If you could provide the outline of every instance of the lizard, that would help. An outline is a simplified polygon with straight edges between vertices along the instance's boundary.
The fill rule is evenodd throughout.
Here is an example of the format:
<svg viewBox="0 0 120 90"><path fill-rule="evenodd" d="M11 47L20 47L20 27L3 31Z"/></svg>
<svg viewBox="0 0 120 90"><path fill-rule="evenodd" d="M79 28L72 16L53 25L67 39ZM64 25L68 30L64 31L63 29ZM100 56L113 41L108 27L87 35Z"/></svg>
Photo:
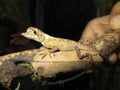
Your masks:
<svg viewBox="0 0 120 90"><path fill-rule="evenodd" d="M80 59L86 56L87 54L86 55L82 55L81 57L80 52L80 50L94 50L93 48L87 45L85 45L79 42L73 40L67 39L56 37L51 36L45 33L41 30L35 27L28 27L26 32L23 32L21 35L29 39L34 40L42 44L44 47L52 49L50 51L50 53L54 52L58 50L63 51L67 51L76 50L77 54L77 55Z"/></svg>

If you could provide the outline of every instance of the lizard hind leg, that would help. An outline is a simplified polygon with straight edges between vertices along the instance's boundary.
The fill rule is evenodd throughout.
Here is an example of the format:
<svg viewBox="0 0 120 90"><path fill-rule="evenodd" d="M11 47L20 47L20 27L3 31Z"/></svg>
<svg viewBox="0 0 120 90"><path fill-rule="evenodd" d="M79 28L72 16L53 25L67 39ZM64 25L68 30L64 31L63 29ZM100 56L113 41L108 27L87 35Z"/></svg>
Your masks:
<svg viewBox="0 0 120 90"><path fill-rule="evenodd" d="M82 56L80 50L78 46L75 47L75 48L78 58L81 60L84 58L88 56L88 54L87 53L83 55Z"/></svg>
<svg viewBox="0 0 120 90"><path fill-rule="evenodd" d="M82 56L79 48L79 47L76 46L75 48L77 55L80 60L86 57L89 57L90 59L91 54L87 53L83 55Z"/></svg>

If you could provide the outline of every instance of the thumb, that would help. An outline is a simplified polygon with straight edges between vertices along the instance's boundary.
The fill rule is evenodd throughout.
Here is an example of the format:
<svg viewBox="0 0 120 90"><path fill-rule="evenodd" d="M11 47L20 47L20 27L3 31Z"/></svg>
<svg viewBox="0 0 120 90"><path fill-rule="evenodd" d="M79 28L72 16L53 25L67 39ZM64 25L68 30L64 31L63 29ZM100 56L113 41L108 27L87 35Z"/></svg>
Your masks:
<svg viewBox="0 0 120 90"><path fill-rule="evenodd" d="M115 30L120 29L120 1L114 5L110 14L109 24L112 29Z"/></svg>

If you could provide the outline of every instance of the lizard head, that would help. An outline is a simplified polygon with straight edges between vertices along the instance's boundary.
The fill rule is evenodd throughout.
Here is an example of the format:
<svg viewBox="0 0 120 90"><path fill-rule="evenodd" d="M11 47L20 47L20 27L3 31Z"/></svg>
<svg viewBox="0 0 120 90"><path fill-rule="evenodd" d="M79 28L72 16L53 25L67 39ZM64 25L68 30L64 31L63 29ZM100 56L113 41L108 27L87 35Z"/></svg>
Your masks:
<svg viewBox="0 0 120 90"><path fill-rule="evenodd" d="M26 29L28 30L26 32L21 34L23 36L32 40L34 40L40 42L44 41L45 36L44 38L44 32L43 32L39 29L34 27L30 27Z"/></svg>

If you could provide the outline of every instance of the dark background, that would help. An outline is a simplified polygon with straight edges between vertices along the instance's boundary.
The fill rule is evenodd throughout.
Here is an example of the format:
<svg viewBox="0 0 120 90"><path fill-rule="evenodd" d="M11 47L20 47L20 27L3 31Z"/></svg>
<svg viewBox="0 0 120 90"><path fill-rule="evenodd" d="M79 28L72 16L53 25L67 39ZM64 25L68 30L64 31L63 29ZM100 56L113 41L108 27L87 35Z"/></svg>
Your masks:
<svg viewBox="0 0 120 90"><path fill-rule="evenodd" d="M49 14L49 10L46 9L45 15L43 15L43 17L46 16L46 21L44 26L43 23L39 22L39 17L36 16L37 19L38 20L35 19L35 14L33 13L35 9L33 4L37 3L33 1L33 3L31 0L32 5L31 7L30 0L23 0L25 1L17 0L0 0L0 53L1 55L13 52L15 52L27 49L36 48L36 44L35 46L34 43L30 43L29 45L25 46L18 46L10 45L9 42L12 38L11 39L10 35L13 34L20 32L26 31L26 28L30 26L37 26L43 30L45 32L51 35L60 37L67 38L75 40L79 40L80 35L82 32L82 31L87 23L87 22L93 18L105 15L109 13L112 7L118 0L94 0L95 5L91 8L89 7L90 5L92 0L88 1L89 3L85 3L81 6L77 5L79 6L78 8L76 7L74 11L77 9L82 8L82 6L85 6L87 7L79 10L81 10L81 16L78 20L78 22L76 25L75 23L76 26L70 27L73 23L74 24L74 21L72 23L68 23L70 18L71 18L73 14L71 14L71 13L66 16L64 16L67 22L63 24L62 22L66 22L64 21L60 21L57 23L47 22L50 16L55 17L56 17L58 13L58 17L57 18L61 20L61 16L60 18L59 15L62 16L62 13L65 9L64 7L68 8L66 7L69 5L71 5L72 1L70 0L63 1L64 3L68 2L67 4L63 4L63 8L57 9L56 12L59 10L60 11L56 14L53 10L55 10L55 5L54 0L48 0L47 4L47 7L51 7L51 11ZM61 90L65 89L78 90L120 90L120 84L119 86L120 80L120 66L118 61L118 64L111 66L102 65L98 66L94 73L89 75L85 75L77 79L64 84L65 85L58 85L46 87L43 87L40 89L45 90L54 90L56 89ZM58 27L59 25L66 26L68 25L68 27L60 28L56 28L58 23L59 23ZM63 0L58 0L57 3L58 7L62 1ZM2 51L4 51L6 50L8 51L3 53ZM0 86L1 87L0 90L5 89ZM80 24L80 27L76 27L79 25L77 25L78 24ZM49 21L54 21L51 17L51 20ZM41 3L45 3L46 0L43 0L45 1ZM77 75L80 72L76 72ZM66 8L66 11L65 12L68 10ZM76 20L76 18L73 19ZM62 9L63 11L60 10ZM39 89L34 89L37 90ZM52 14L53 12L53 16Z"/></svg>

